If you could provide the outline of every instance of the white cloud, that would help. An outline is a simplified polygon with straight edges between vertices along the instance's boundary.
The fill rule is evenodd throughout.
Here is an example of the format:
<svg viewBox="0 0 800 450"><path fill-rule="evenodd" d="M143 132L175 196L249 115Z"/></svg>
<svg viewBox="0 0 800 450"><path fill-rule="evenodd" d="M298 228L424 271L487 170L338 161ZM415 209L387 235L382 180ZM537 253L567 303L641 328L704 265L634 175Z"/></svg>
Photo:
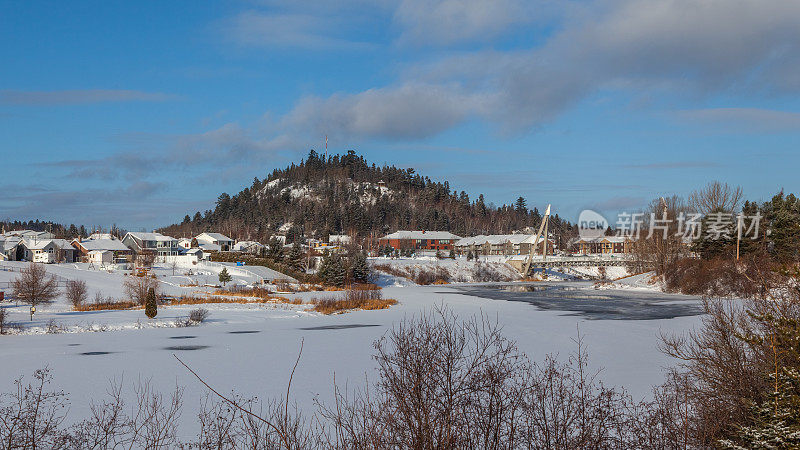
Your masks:
<svg viewBox="0 0 800 450"><path fill-rule="evenodd" d="M290 130L310 130L320 135L328 133L350 138L416 139L434 135L462 122L469 117L480 113L485 107L487 99L480 94L466 93L454 86L406 84L398 87L371 89L354 95L336 94L327 98L308 97L300 101L293 110L282 119L281 124Z"/></svg>
<svg viewBox="0 0 800 450"><path fill-rule="evenodd" d="M510 31L516 26L530 22L534 16L533 7L540 6L540 2L520 0L402 0L394 13L394 21L403 29L399 41L423 45L446 45L464 42L485 41Z"/></svg>

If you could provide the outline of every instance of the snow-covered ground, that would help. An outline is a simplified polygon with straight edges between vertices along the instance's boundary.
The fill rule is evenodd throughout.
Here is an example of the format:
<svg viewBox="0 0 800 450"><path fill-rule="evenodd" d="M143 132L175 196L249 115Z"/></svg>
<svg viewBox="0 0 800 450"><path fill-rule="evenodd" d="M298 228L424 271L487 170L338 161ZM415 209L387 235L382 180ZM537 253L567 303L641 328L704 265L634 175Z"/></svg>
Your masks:
<svg viewBox="0 0 800 450"><path fill-rule="evenodd" d="M166 391L178 384L186 388L184 417L190 422L205 390L172 356L177 355L218 390L262 398L284 396L290 369L304 340L303 354L294 377L292 393L302 408L313 408L313 398L330 401L334 374L338 383L361 387L366 376L374 376L373 341L386 333L394 324L443 304L462 317L483 313L503 324L504 330L532 360L541 360L547 352L566 355L575 349L574 341L579 329L589 347L592 368L604 368L601 377L605 383L625 387L638 398L648 394L652 385L662 381L662 370L673 362L657 350L659 333L681 333L699 324L699 315L656 320L599 320L556 309L540 309L530 303L475 297L456 286L417 286L405 280L381 274L384 298L396 298L400 303L387 310L354 312L327 316L308 310L308 305L266 304L228 304L204 305L212 314L205 324L187 328L173 328L168 325L197 306L162 307L155 322L164 326L149 324L142 310L120 311L72 312L62 299L51 305L40 307L33 324L44 327L51 318L64 325L90 323L108 331L52 334L0 335L0 392L8 392L15 378L46 366L52 368L56 387L71 393L71 418L85 416L91 398L101 398L111 378L128 382L150 378L155 386ZM122 274L92 271L79 267L47 266L49 271L71 279L86 279L91 291L102 291L104 295L122 297ZM183 274L172 276L169 268L155 270L167 290L177 293L200 288L181 287ZM5 306L13 321L28 322L27 306ZM291 298L311 299L336 292L286 294ZM592 282L574 284L579 292L594 292ZM616 296L638 296L635 290L615 289ZM676 302L698 303L697 298L672 296ZM0 272L0 282L13 279L16 273ZM213 273L194 276L214 278Z"/></svg>
<svg viewBox="0 0 800 450"><path fill-rule="evenodd" d="M509 258L502 256L482 256L479 261L468 261L464 256L453 259L446 258L440 259L433 256L419 256L412 258L396 258L378 257L369 259L373 266L389 265L396 269L409 275L415 271L424 270L432 271L440 268L446 270L450 277L452 282L467 282L484 281L475 279L476 268L482 265L506 280L516 280L520 278L519 272L504 262Z"/></svg>

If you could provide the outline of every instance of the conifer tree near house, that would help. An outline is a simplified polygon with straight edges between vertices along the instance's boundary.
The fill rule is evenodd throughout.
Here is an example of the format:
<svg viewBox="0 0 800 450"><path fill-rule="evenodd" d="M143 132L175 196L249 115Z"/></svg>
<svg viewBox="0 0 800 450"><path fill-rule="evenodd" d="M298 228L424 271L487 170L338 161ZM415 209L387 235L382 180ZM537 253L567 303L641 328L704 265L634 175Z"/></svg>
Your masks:
<svg viewBox="0 0 800 450"><path fill-rule="evenodd" d="M354 281L365 283L370 282L372 277L372 273L368 263L366 257L363 253L360 252L352 257L351 267L352 265L352 277Z"/></svg>
<svg viewBox="0 0 800 450"><path fill-rule="evenodd" d="M218 277L219 281L219 282L223 284L223 286L225 285L232 280L232 276L228 273L227 268L223 268Z"/></svg>
<svg viewBox="0 0 800 450"><path fill-rule="evenodd" d="M152 287L148 291L145 302L145 313L148 318L151 319L155 318L157 314L157 301L155 291Z"/></svg>
<svg viewBox="0 0 800 450"><path fill-rule="evenodd" d="M298 242L294 242L290 251L288 261L289 265L293 270L298 271L303 271L303 263L304 255L301 248L300 244Z"/></svg>

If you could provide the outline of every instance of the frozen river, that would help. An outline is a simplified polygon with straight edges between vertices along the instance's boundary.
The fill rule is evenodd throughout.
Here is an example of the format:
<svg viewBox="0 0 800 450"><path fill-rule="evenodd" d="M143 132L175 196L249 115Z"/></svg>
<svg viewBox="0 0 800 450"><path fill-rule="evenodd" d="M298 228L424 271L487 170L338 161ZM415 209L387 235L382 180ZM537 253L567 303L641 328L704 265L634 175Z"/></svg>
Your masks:
<svg viewBox="0 0 800 450"><path fill-rule="evenodd" d="M536 284L536 288L520 285L387 286L383 296L397 299L400 303L388 310L355 312L326 316L305 310L305 306L209 305L210 322L192 328L126 328L118 331L0 336L0 388L7 393L14 378L45 366L52 368L56 387L71 393L73 416L86 414L90 399L102 397L111 378L127 382L150 378L159 389L168 390L177 384L186 388L184 416L192 416L206 390L172 357L176 354L218 390L263 398L285 395L287 380L302 340L305 348L294 378L292 394L302 408L313 408L313 399L331 400L333 378L352 389L374 375L373 342L402 320L444 305L460 317L483 314L503 325L503 333L510 338L535 362L552 352L564 357L575 350L575 339L579 331L588 347L591 368L602 369L601 378L608 384L626 387L636 398L648 395L652 385L661 382L664 368L675 363L658 351L659 335L684 332L699 324L699 299L633 290L596 290L586 283ZM123 325L145 320L142 310L97 312L87 315L42 307L35 320L43 322L52 319L64 323L90 320L96 324ZM168 322L187 314L189 307L163 307L157 319ZM12 321L24 318L25 310L12 310ZM321 293L294 294L306 300Z"/></svg>

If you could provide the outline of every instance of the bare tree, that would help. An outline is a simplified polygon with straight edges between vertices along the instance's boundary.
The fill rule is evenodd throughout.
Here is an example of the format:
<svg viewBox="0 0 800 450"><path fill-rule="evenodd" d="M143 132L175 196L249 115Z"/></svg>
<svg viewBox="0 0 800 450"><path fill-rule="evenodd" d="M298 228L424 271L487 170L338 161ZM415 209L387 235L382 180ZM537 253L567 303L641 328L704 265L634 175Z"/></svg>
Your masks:
<svg viewBox="0 0 800 450"><path fill-rule="evenodd" d="M31 262L27 268L22 270L19 276L12 283L15 296L24 302L30 303L33 307L42 302L49 302L56 298L59 294L56 279L52 276L48 276L45 268L43 265Z"/></svg>
<svg viewBox="0 0 800 450"><path fill-rule="evenodd" d="M70 301L74 308L78 308L85 302L88 297L87 286L86 282L82 280L72 280L67 282L65 293L66 298Z"/></svg>
<svg viewBox="0 0 800 450"><path fill-rule="evenodd" d="M7 449L54 449L67 448L63 432L60 428L67 415L67 403L66 394L61 391L49 391L48 387L52 380L49 369L41 369L34 372L34 381L24 386L22 376L14 382L16 388L14 392L0 396L0 448Z"/></svg>
<svg viewBox="0 0 800 450"><path fill-rule="evenodd" d="M726 183L722 183L718 181L712 181L705 187L695 191L689 196L689 206L698 213L707 214L714 212L734 212L739 208L743 199L743 194L741 186L731 186Z"/></svg>
<svg viewBox="0 0 800 450"><path fill-rule="evenodd" d="M143 276L131 275L123 280L123 288L127 296L133 301L137 302L144 306L150 288L154 290L157 296L159 295L159 283L156 278L147 275Z"/></svg>
<svg viewBox="0 0 800 450"><path fill-rule="evenodd" d="M629 268L635 273L651 270L655 270L656 274L662 275L679 260L689 254L689 245L684 239L685 229L680 229L684 224L680 222L679 217L685 216L687 208L684 199L675 196L653 200L649 206L642 214L643 221L638 232L638 237L632 244L631 258L628 262Z"/></svg>
<svg viewBox="0 0 800 450"><path fill-rule="evenodd" d="M168 264L168 269L169 267L172 271L172 275L174 276L176 271L179 266L177 259L174 256Z"/></svg>

